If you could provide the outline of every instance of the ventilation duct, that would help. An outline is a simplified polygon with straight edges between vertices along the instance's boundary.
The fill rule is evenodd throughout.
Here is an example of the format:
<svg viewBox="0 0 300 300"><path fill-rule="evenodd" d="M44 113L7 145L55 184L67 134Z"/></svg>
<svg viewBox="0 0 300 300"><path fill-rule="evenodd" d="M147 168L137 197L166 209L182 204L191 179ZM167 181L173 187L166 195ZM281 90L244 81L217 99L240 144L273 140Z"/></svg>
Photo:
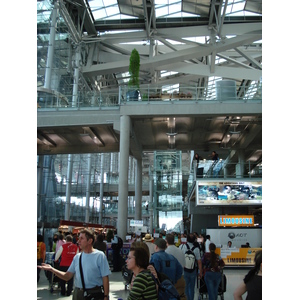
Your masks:
<svg viewBox="0 0 300 300"><path fill-rule="evenodd" d="M236 98L236 81L232 80L221 80L216 82L216 99L221 101L222 100L235 100Z"/></svg>

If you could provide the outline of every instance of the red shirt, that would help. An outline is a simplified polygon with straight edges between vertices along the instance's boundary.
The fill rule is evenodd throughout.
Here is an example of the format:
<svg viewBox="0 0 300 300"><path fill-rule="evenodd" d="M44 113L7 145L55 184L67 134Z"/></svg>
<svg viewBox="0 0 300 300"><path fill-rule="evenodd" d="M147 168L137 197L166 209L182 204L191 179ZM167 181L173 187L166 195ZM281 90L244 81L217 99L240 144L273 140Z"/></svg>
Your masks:
<svg viewBox="0 0 300 300"><path fill-rule="evenodd" d="M60 266L70 266L72 262L74 256L77 254L78 246L76 245L71 242L68 242L62 245L63 249L61 256L61 259Z"/></svg>

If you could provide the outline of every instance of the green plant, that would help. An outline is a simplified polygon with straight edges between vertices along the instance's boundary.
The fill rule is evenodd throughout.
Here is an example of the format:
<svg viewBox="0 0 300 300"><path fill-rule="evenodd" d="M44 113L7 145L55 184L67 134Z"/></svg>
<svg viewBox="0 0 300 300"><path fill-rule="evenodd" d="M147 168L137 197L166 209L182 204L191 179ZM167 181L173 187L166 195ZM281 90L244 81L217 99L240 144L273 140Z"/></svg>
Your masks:
<svg viewBox="0 0 300 300"><path fill-rule="evenodd" d="M129 67L130 81L129 79L128 85L131 87L135 87L139 88L139 75L140 63L140 59L139 52L134 48L131 53Z"/></svg>

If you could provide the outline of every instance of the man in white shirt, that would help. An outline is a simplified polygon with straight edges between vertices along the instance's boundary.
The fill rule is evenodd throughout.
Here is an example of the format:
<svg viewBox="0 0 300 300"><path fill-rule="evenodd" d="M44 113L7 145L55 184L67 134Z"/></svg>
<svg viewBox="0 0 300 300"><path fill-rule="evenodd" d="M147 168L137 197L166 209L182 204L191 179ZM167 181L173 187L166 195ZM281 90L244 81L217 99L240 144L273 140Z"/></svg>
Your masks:
<svg viewBox="0 0 300 300"><path fill-rule="evenodd" d="M187 235L187 243L185 244L180 244L179 249L183 252L184 256L186 252L189 249L194 253L195 257L195 261L197 268L195 268L192 272L186 268L189 266L185 266L184 273L184 277L186 285L185 292L186 295L188 300L192 300L194 299L194 295L195 285L198 274L198 270L200 270L201 266L201 260L200 251L199 247L194 247L195 238L194 234L191 233Z"/></svg>
<svg viewBox="0 0 300 300"><path fill-rule="evenodd" d="M206 235L205 248L205 252L210 252L209 248L209 244L211 243L210 239L210 235Z"/></svg>

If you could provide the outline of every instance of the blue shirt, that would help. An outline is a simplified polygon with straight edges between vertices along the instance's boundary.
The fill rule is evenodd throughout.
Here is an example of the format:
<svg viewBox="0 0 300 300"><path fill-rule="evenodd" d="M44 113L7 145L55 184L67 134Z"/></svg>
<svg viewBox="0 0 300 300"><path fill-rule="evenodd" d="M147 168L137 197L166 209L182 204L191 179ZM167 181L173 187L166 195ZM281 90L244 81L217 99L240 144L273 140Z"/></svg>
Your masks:
<svg viewBox="0 0 300 300"><path fill-rule="evenodd" d="M161 272L168 276L171 281L172 281L174 285L177 281L177 280L181 278L183 271L183 269L181 265L177 259L172 255L167 253L163 250L160 250L160 251L153 253L150 260L150 264L153 264L157 272Z"/></svg>
<svg viewBox="0 0 300 300"><path fill-rule="evenodd" d="M82 254L82 267L85 286L87 289L103 285L103 279L101 278L111 274L106 256L103 252L95 249L92 253L85 253L83 252L76 255L73 260L67 272L75 273L75 278L74 283L76 288L83 288L81 280L79 264L79 258Z"/></svg>

